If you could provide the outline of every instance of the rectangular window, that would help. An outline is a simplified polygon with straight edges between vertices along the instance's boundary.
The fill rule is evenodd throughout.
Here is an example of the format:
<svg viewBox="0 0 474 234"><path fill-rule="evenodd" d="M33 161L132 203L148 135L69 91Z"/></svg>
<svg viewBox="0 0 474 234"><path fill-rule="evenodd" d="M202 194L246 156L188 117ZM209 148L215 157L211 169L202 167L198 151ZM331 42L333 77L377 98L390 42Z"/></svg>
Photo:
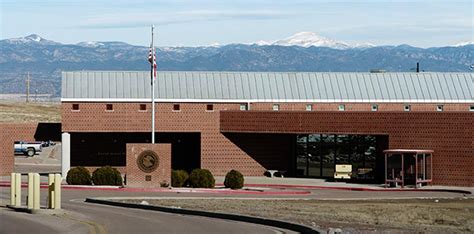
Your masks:
<svg viewBox="0 0 474 234"><path fill-rule="evenodd" d="M471 105L469 109L470 111L474 111L474 105Z"/></svg>
<svg viewBox="0 0 474 234"><path fill-rule="evenodd" d="M404 105L404 111L410 111L411 110L411 106L409 105Z"/></svg>
<svg viewBox="0 0 474 234"><path fill-rule="evenodd" d="M147 109L146 104L140 104L139 109L141 111L146 111Z"/></svg>
<svg viewBox="0 0 474 234"><path fill-rule="evenodd" d="M306 107L306 111L312 111L313 109L313 105L311 104L307 104Z"/></svg>
<svg viewBox="0 0 474 234"><path fill-rule="evenodd" d="M173 111L180 111L180 105L178 104L173 104Z"/></svg>
<svg viewBox="0 0 474 234"><path fill-rule="evenodd" d="M371 106L371 110L374 111L378 111L378 105L376 104L374 104Z"/></svg>
<svg viewBox="0 0 474 234"><path fill-rule="evenodd" d="M72 104L72 110L75 111L79 111L79 104Z"/></svg>
<svg viewBox="0 0 474 234"><path fill-rule="evenodd" d="M113 104L106 104L106 110L109 111L113 111Z"/></svg>
<svg viewBox="0 0 474 234"><path fill-rule="evenodd" d="M345 105L339 105L338 108L339 111L345 111Z"/></svg>
<svg viewBox="0 0 474 234"><path fill-rule="evenodd" d="M214 109L213 104L207 104L206 107L206 111L213 111Z"/></svg>
<svg viewBox="0 0 474 234"><path fill-rule="evenodd" d="M280 109L280 105L278 104L273 104L273 108L272 106L273 111L279 111Z"/></svg>
<svg viewBox="0 0 474 234"><path fill-rule="evenodd" d="M444 106L442 105L437 105L436 110L439 111L443 111L444 110Z"/></svg>
<svg viewBox="0 0 474 234"><path fill-rule="evenodd" d="M245 111L248 110L248 105L246 104L240 104L240 109L241 111Z"/></svg>

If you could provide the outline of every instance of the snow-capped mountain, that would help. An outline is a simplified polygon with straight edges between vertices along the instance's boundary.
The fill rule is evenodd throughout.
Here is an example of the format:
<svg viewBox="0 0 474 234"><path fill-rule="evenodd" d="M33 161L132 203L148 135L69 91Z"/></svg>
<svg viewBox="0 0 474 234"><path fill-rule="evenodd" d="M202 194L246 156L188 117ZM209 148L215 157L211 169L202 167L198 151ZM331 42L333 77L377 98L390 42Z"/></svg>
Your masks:
<svg viewBox="0 0 474 234"><path fill-rule="evenodd" d="M87 41L85 42L80 42L76 44L76 45L84 47L88 47L93 48L105 45L101 42L95 41Z"/></svg>
<svg viewBox="0 0 474 234"><path fill-rule="evenodd" d="M272 41L259 41L254 44L259 45L272 45L287 46L291 46L312 47L310 46L319 47L327 47L337 49L362 48L374 47L375 45L369 43L357 44L352 45L343 41L339 41L325 37L319 35L313 32L300 32L284 39Z"/></svg>
<svg viewBox="0 0 474 234"><path fill-rule="evenodd" d="M419 61L424 71L463 72L469 72L474 56L474 46L473 42L460 44L456 47L452 46L427 48L418 48L407 45L389 46L355 45L325 38L312 33L300 33L286 39L268 42L264 41L251 44L236 44L193 47L178 46L157 48L157 62L160 70L182 70L187 71L198 70L221 71L319 71L323 72L350 71L365 72L375 68L390 71L398 71L411 72ZM35 85L40 92L52 92L59 96L61 80L61 71L76 70L149 70L148 54L150 49L146 46L138 46L116 41L88 41L75 44L64 44L48 40L34 34L25 37L0 40L0 93L19 93L25 91L24 82L25 71L34 73Z"/></svg>
<svg viewBox="0 0 474 234"><path fill-rule="evenodd" d="M469 45L474 45L474 41L470 40L472 41L463 41L452 46L456 47L459 47Z"/></svg>
<svg viewBox="0 0 474 234"><path fill-rule="evenodd" d="M45 39L36 34L33 34L23 37L7 39L4 41L8 41L10 43L14 44L33 43L39 43L45 45L55 45L60 44L60 43Z"/></svg>

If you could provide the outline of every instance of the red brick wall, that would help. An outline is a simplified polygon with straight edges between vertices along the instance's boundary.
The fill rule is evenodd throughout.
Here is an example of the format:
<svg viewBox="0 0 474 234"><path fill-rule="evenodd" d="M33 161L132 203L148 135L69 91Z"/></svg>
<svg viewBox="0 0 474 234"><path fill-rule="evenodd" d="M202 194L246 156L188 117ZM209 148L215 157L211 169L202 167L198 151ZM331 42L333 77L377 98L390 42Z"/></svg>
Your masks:
<svg viewBox="0 0 474 234"><path fill-rule="evenodd" d="M22 140L27 141L35 141L34 137L39 123L0 123L0 175L4 176L14 172L14 141L18 141Z"/></svg>
<svg viewBox="0 0 474 234"><path fill-rule="evenodd" d="M171 183L171 144L127 144L127 153L126 180L127 186L132 187L143 187L147 188L160 187L161 182ZM140 170L137 164L137 159L140 154L146 150L150 150L155 152L158 156L159 160L159 164L157 168L153 172L147 173ZM146 181L145 178L146 176L150 176L151 181Z"/></svg>
<svg viewBox="0 0 474 234"><path fill-rule="evenodd" d="M470 112L348 112L280 112L268 111L253 112L225 111L221 114L221 132L266 133L321 133L344 134L384 134L389 135L389 148L418 149L434 149L433 170L433 178L435 184L466 186L474 186L474 167L474 120L474 113Z"/></svg>
<svg viewBox="0 0 474 234"><path fill-rule="evenodd" d="M156 132L201 132L201 167L210 169L214 175L223 175L231 169L239 169L244 175L261 176L266 169L281 169L281 164L275 165L276 161L283 163L287 161L289 149L287 144L280 143L286 141L284 136L263 137L256 135L246 135L247 143L243 143L238 146L234 143L235 139L226 134L220 133L220 111L231 110L239 110L240 104L214 104L214 111L206 111L206 103L180 103L181 110L177 112L173 111L173 103L156 103ZM71 111L72 103L63 102L62 107L62 131L68 132L149 132L151 124L150 117L151 104L147 103L147 112L139 111L139 103L112 103L115 111L105 111L105 103L80 103L80 111ZM360 111L369 111L372 104L345 103L347 112L336 112L337 115L357 111L356 115L358 120L370 127L371 121L361 118ZM389 104L379 104L379 111L370 113L383 116L384 111L402 111L404 103L391 103ZM322 111L337 110L339 103L316 103L313 107L314 111L305 113L322 113ZM463 111L468 114L473 112L468 112L470 104L444 104L445 113L452 111ZM280 110L304 111L306 107L306 103L280 103ZM272 103L252 103L249 113L272 110ZM424 110L430 110L436 114L436 104L412 104L412 113ZM258 120L270 123L276 127L282 126L281 122L270 119L262 115ZM251 145L260 146L262 150L258 153L249 154L249 147L241 147ZM346 122L346 131L362 132L358 128ZM337 132L341 126L330 124L327 131ZM442 183L454 180L454 177L444 181L439 178L445 175L439 174L437 182ZM297 121L289 116L289 119L279 119L283 121ZM404 126L392 125L391 129ZM420 124L424 124L426 120L422 119ZM458 125L454 121L451 125ZM450 144L448 148L454 148ZM472 142L468 145L472 147ZM433 136L429 136L431 140ZM455 163L451 165L459 165Z"/></svg>

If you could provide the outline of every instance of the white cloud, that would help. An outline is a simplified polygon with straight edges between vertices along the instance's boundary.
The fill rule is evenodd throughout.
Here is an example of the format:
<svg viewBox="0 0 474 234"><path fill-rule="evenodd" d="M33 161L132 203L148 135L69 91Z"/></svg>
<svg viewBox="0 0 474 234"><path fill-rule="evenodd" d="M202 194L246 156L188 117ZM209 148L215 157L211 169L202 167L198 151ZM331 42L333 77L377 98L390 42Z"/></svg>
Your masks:
<svg viewBox="0 0 474 234"><path fill-rule="evenodd" d="M180 23L207 21L218 21L239 19L240 20L264 20L289 17L296 14L286 12L270 10L234 11L225 10L193 10L189 11L166 12L146 13L126 13L106 14L90 16L81 22L75 27L84 28L125 28L144 27L152 24L159 25L182 24Z"/></svg>

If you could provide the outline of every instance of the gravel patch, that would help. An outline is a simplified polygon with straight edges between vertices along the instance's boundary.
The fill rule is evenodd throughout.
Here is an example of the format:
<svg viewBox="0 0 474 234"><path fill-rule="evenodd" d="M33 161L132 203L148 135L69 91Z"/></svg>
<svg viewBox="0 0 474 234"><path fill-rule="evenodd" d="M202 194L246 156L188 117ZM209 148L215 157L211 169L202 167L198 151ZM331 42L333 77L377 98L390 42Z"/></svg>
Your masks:
<svg viewBox="0 0 474 234"><path fill-rule="evenodd" d="M474 199L459 198L455 199L423 199L393 200L362 200L340 201L302 200L277 200L261 199L257 200L247 199L207 199L150 199L146 200L138 199L128 199L120 201L134 203L146 203L154 205L219 212L232 213L248 215L283 220L303 224L326 230L338 228L345 232L389 231L402 232L459 232L472 233L474 229Z"/></svg>

